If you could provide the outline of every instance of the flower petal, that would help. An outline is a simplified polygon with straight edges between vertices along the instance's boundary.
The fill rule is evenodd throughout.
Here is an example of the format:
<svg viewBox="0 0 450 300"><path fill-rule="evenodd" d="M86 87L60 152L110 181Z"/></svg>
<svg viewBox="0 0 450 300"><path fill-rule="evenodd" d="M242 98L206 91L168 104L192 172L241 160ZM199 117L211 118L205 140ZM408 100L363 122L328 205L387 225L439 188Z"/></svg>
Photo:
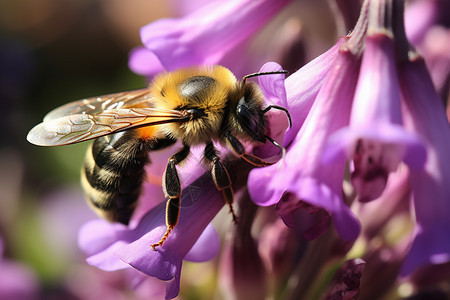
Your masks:
<svg viewBox="0 0 450 300"><path fill-rule="evenodd" d="M220 240L218 235L216 231L213 226L209 224L202 233L199 238L191 249L184 258L185 260L193 262L202 262L210 260L217 256L219 252L220 248Z"/></svg>
<svg viewBox="0 0 450 300"><path fill-rule="evenodd" d="M272 75L268 75L258 76L258 81L267 102L269 104L279 105L284 107L287 106L286 92L285 83L285 74L276 74ZM282 67L278 64L274 62L268 62L263 65L260 70L259 73L271 72L282 71Z"/></svg>
<svg viewBox="0 0 450 300"><path fill-rule="evenodd" d="M78 244L81 250L88 256L93 255L104 250L110 246L116 241L121 238L119 237L128 230L126 226L121 224L115 223L114 224L102 219L96 219L88 222L81 227L79 231L78 238Z"/></svg>
<svg viewBox="0 0 450 300"><path fill-rule="evenodd" d="M413 44L417 45L421 40L423 40L426 33L435 22L438 16L438 8L437 1L433 0L418 0L411 3L406 7L404 21L405 19L405 29L408 40Z"/></svg>
<svg viewBox="0 0 450 300"><path fill-rule="evenodd" d="M296 228L296 231L300 231L304 239L309 241L317 239L320 236L327 231L330 221L330 214L325 210L316 206L311 205L303 201L296 199L296 196L290 193L286 193L278 203L276 207L278 213L287 226Z"/></svg>
<svg viewBox="0 0 450 300"><path fill-rule="evenodd" d="M285 82L286 91L288 102L286 107L291 114L293 125L286 133L283 146L287 147L295 137L303 124L319 91L322 86L329 71L338 54L338 50L344 41L346 39L342 38L332 47L324 53L313 60L288 77Z"/></svg>
<svg viewBox="0 0 450 300"><path fill-rule="evenodd" d="M430 76L422 59L416 57L415 61L405 63L400 66L400 76L402 93L405 110L405 125L420 134L425 142L428 154L424 169L414 169L410 171L411 184L413 192L415 213L417 221L417 226L413 243L404 263L401 273L405 275L426 264L440 264L450 261L450 241L449 237L450 227L450 158L449 154L450 144L450 130L443 106L433 86Z"/></svg>
<svg viewBox="0 0 450 300"><path fill-rule="evenodd" d="M128 65L131 70L137 74L145 76L151 76L158 73L163 72L164 68L156 55L151 51L143 47L137 47L130 52L129 57Z"/></svg>
<svg viewBox="0 0 450 300"><path fill-rule="evenodd" d="M379 197L384 189L389 172L395 171L402 158L411 167L422 167L425 160L426 152L419 137L405 130L402 126L402 121L400 99L400 93L394 57L394 44L392 38L385 33L372 33L366 37L366 44L354 99L349 127L344 128L334 134L330 139L324 155L324 161L341 160L344 155L353 159L354 167L352 179L361 201L368 201Z"/></svg>
<svg viewBox="0 0 450 300"><path fill-rule="evenodd" d="M283 146L287 147L296 136L308 114L329 70L337 56L339 47L343 43L344 39L340 39L336 44L326 52L304 66L286 79L285 84L288 101L285 106L289 111L293 124L292 128L289 128L284 136ZM257 191L258 197L252 197L254 202L261 206L269 206L277 203L281 198L283 191L278 189L273 190L267 188L266 182L269 182L275 172L279 171L279 164L271 166L257 169L252 171L248 179L248 184L251 191ZM265 83L260 83L264 86L268 85ZM258 152L258 156L262 154Z"/></svg>
<svg viewBox="0 0 450 300"><path fill-rule="evenodd" d="M222 207L224 203L221 195L212 183L210 176L204 175L183 190L181 211L177 225L163 245L154 251L150 245L159 241L166 231L166 227L164 223L165 203L161 203L141 219L137 227L129 232L130 242L116 250L115 254L126 263L138 270L150 276L156 277L162 280L172 280L180 272L182 261L212 219ZM218 240L217 235L211 233L209 228L197 247L203 247L206 243L210 249L196 250L190 256L197 261L203 261L211 258L216 254L218 247ZM191 200L192 195L199 195L192 192L200 186L202 190L201 196ZM176 282L169 285L172 288L180 284Z"/></svg>
<svg viewBox="0 0 450 300"><path fill-rule="evenodd" d="M217 64L226 53L245 40L261 27L274 15L290 1L288 0L245 0L241 1L213 1L181 19L161 19L141 28L141 38L146 48L154 52L165 68L170 71L182 67L192 65Z"/></svg>

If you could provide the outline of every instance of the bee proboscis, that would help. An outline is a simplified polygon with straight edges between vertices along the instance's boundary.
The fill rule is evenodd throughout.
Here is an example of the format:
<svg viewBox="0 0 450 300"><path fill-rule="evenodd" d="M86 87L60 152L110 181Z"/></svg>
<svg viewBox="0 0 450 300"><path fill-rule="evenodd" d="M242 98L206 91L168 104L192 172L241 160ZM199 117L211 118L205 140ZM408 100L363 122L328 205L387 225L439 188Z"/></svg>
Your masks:
<svg viewBox="0 0 450 300"><path fill-rule="evenodd" d="M169 158L163 177L163 189L168 200L166 208L166 232L159 242L151 245L153 249L162 245L177 224L180 212L181 186L176 167L188 157L191 146L205 145L204 162L210 166L212 178L218 190L221 191L235 222L236 218L233 209L233 191L229 174L221 162L214 142L225 144L236 154L251 164L259 167L272 164L246 152L241 140L252 142L270 142L284 151L283 147L265 134L267 123L265 113L271 109L279 109L285 111L291 124L290 116L286 108L275 105L270 105L264 108L264 97L257 83L247 81L249 77L286 73L286 71L277 71L251 74L238 81L232 72L223 66L217 66L182 69L158 75L147 88L85 99L72 102L55 109L46 115L43 122L34 127L27 136L28 141L34 144L44 146L60 146L95 139L88 150L82 172L82 183L88 203L101 216L110 221L128 224L138 200L142 183L145 177L144 165L149 162L148 152L168 147L178 140L182 141L183 147Z"/></svg>

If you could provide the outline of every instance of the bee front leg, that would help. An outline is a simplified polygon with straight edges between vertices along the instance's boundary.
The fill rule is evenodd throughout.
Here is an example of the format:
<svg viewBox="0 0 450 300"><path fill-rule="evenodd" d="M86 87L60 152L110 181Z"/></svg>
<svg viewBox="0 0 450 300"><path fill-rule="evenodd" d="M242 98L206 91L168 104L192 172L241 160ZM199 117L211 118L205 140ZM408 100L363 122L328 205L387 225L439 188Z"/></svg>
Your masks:
<svg viewBox="0 0 450 300"><path fill-rule="evenodd" d="M225 135L226 140L229 147L234 152L243 159L251 164L255 166L260 167L268 166L274 164L273 162L267 162L253 155L249 154L245 152L245 148L239 140L230 133L228 131Z"/></svg>
<svg viewBox="0 0 450 300"><path fill-rule="evenodd" d="M185 159L186 159L190 152L190 148L188 145L184 145L184 147L178 152L170 157L165 172L163 176L163 189L165 194L168 198L166 206L166 223L167 229L165 233L159 242L151 245L154 251L157 246L162 246L165 241L178 222L180 211L181 185L176 167L180 163Z"/></svg>
<svg viewBox="0 0 450 300"><path fill-rule="evenodd" d="M227 170L220 161L220 159L217 154L217 152L212 143L208 143L206 147L205 146L204 156L211 164L211 171L212 177L217 189L222 192L224 198L229 207L230 213L232 214L233 222L237 224L237 218L234 211L232 206L234 197L233 189L232 189L230 176Z"/></svg>

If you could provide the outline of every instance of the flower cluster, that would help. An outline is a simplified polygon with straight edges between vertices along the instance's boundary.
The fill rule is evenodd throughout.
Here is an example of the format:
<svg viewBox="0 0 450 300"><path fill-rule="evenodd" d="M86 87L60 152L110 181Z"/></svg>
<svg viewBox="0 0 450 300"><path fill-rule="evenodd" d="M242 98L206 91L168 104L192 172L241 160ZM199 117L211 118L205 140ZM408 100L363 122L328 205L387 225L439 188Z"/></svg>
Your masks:
<svg viewBox="0 0 450 300"><path fill-rule="evenodd" d="M339 39L334 46L285 79L283 75L263 76L258 79L268 103L287 107L292 119L292 127L288 128L284 115L275 112L269 116L269 134L286 148L286 154L276 163L268 167L252 169L227 155L227 162L239 203L239 221L233 238L223 252L221 260L222 276L221 286L225 294L237 299L247 299L250 294L261 300L269 292L260 286L271 280L276 294L289 291L290 296L312 294L310 281L330 262L338 257L342 267L329 285L327 296L345 295L346 299L369 292L359 289L361 274L374 274L380 264L381 249L387 249L385 244L375 247L370 244L400 212L407 217L399 224L407 232L392 248L392 278L414 274L426 267L450 263L450 156L450 129L444 108L423 59L411 46L404 31L403 2L392 0L365 0L362 6L359 19L351 33ZM163 202L144 210L144 215L135 216L130 227L97 220L85 225L80 233L80 246L88 256L88 263L109 271L130 268L140 271L133 275L142 280L142 273L168 282L166 298L174 298L179 294L182 259L198 262L212 259L219 251L219 237L209 224L225 204L208 174L199 176L202 172L195 163L181 172L196 175L184 181L181 213L179 223L164 245L155 252L149 246L158 241L165 231ZM130 67L139 74L150 76L162 69L171 70L190 65L223 64L238 73L245 68L244 55L234 55L235 51L243 51L249 38L289 3L285 0L237 0L228 2L215 1L181 18L159 20L142 28L141 37L145 47L134 50L130 58ZM251 151L260 158L277 155L268 145L255 145ZM164 200L161 193L152 191L159 185L148 184L142 199ZM262 72L281 70L277 63L267 63L261 68ZM293 277L290 291L283 278ZM160 177L163 167L150 173ZM365 251L359 251L360 241L365 242ZM254 236L255 227L260 232L259 239ZM362 259L343 261L356 255ZM275 211L284 224L273 216Z"/></svg>

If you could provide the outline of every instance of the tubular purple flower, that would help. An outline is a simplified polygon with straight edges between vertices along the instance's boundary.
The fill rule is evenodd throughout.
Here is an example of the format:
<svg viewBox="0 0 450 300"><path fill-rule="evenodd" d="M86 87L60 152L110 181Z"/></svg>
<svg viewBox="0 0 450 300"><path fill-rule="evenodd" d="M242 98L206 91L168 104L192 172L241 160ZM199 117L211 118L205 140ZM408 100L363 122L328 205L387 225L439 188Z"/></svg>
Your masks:
<svg viewBox="0 0 450 300"><path fill-rule="evenodd" d="M442 264L450 261L450 241L449 237L450 227L450 159L449 155L450 143L450 128L445 114L445 110L433 86L430 76L422 59L417 57L408 62L402 63L399 69L400 75L400 84L405 111L405 125L419 134L425 142L428 154L424 169L410 170L410 177L413 195L415 214L417 224L413 243L404 263L401 274L406 275L418 268L427 264Z"/></svg>
<svg viewBox="0 0 450 300"><path fill-rule="evenodd" d="M283 222L288 226L294 228L298 232L300 232L303 238L308 241L314 240L321 236L328 228L331 218L330 214L325 210L319 207L307 203L298 199L296 195L291 193L287 193L282 196L281 200L277 203L276 208L278 215L282 217Z"/></svg>
<svg viewBox="0 0 450 300"><path fill-rule="evenodd" d="M264 299L267 292L267 274L262 260L258 251L258 239L254 239L251 233L257 211L257 207L250 199L247 193L243 192L239 200L239 212L240 210L239 221L235 227L235 231L232 238L226 243L221 255L220 268L220 278L219 285L225 299Z"/></svg>
<svg viewBox="0 0 450 300"><path fill-rule="evenodd" d="M208 175L204 175L183 191L181 212L178 224L168 238L162 247L153 252L150 245L160 240L167 228L164 222L165 208L165 203L159 204L146 214L135 228L131 228L118 224L110 224L102 220L95 220L87 224L80 230L79 239L80 248L88 255L87 262L98 267L103 270L110 271L124 269L130 266L147 275L169 282L166 292L166 298L170 299L178 295L181 268L183 258L198 262L211 259L216 255L219 249L219 240L213 228L207 226L224 204L221 194L216 189ZM191 191L202 188L202 197L191 199Z"/></svg>
<svg viewBox="0 0 450 300"><path fill-rule="evenodd" d="M411 189L409 179L409 169L403 164L399 166L398 170L390 175L385 189L380 197L374 201L367 203L360 204L357 214L362 224L363 230L362 234L369 240L373 239L383 231L385 231L386 226L393 217L404 214L409 216L410 206Z"/></svg>
<svg viewBox="0 0 450 300"><path fill-rule="evenodd" d="M325 299L357 299L359 294L361 277L365 268L366 264L365 260L359 259L347 260L339 269L338 269L334 275L327 292Z"/></svg>
<svg viewBox="0 0 450 300"><path fill-rule="evenodd" d="M194 65L208 65L217 64L232 49L247 39L265 24L285 6L291 0L235 0L233 1L215 1L208 4L180 19L162 19L151 23L141 28L141 39L145 47L154 53L164 68L169 71L182 67Z"/></svg>
<svg viewBox="0 0 450 300"><path fill-rule="evenodd" d="M436 20L438 17L438 0L418 0L413 2L406 6L404 21L405 21L405 29L408 40L413 44L416 45L423 40L427 32L433 24L435 24Z"/></svg>
<svg viewBox="0 0 450 300"><path fill-rule="evenodd" d="M275 275L275 277L282 281L292 268L292 262L297 254L299 240L295 231L285 225L281 219L277 218L272 222L264 224L264 225L259 236L258 250L268 273Z"/></svg>
<svg viewBox="0 0 450 300"><path fill-rule="evenodd" d="M286 92L286 96L288 100L286 107L289 111L292 117L293 126L286 132L283 144L286 148L291 143L299 131L307 116L319 91L323 84L327 75L337 56L339 48L345 40L345 38L340 38L336 44L327 51L313 60L291 75L287 77L285 82Z"/></svg>
<svg viewBox="0 0 450 300"><path fill-rule="evenodd" d="M366 39L360 74L358 79L349 126L342 129L331 136L324 155L324 161L330 162L347 157L353 159L352 182L359 195L359 200L363 202L372 200L380 196L386 185L388 174L396 169L400 161L404 160L410 167L420 167L424 164L426 152L419 138L415 135L406 131L402 125L402 120L400 98L400 93L394 57L394 45L392 37L386 32L371 32Z"/></svg>
<svg viewBox="0 0 450 300"><path fill-rule="evenodd" d="M348 124L350 112L350 108L359 69L359 61L348 51L342 47L339 52L313 105L303 125L289 148L283 161L269 167L253 170L250 174L248 183L250 195L257 204L266 206L278 203L284 194L290 193L298 197L298 201L303 201L326 210L330 213L337 229L341 237L347 240L352 240L356 238L359 232L359 223L342 200L342 186L345 167L345 157L338 163L328 166L323 165L321 157L326 142L329 136L342 127ZM296 115L292 115L293 119L296 120Z"/></svg>

